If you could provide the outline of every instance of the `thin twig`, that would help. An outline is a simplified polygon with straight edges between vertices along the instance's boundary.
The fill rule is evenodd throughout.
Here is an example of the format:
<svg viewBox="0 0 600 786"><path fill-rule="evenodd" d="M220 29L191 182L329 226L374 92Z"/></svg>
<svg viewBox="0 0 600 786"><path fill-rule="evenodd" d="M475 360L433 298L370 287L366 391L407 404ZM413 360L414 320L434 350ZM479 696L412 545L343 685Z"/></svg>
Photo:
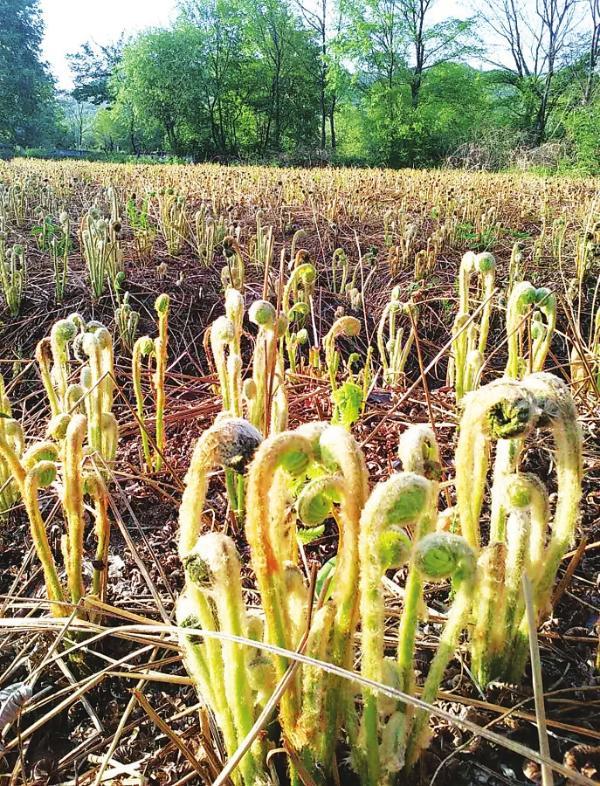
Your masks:
<svg viewBox="0 0 600 786"><path fill-rule="evenodd" d="M529 629L529 640L531 660L532 677L540 752L545 759L550 759L550 751L544 702L543 685L540 654L537 636L537 626L534 609L531 583L527 575L523 573L522 580L522 586L526 609L527 620ZM541 765L542 782L543 786L553 786L554 782L553 778L552 767L543 761Z"/></svg>

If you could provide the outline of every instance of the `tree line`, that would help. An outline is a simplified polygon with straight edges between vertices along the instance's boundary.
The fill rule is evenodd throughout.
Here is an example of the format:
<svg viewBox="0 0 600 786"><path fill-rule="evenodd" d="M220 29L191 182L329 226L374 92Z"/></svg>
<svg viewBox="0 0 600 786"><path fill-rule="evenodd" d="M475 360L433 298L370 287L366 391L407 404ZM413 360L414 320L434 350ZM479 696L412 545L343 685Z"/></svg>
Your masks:
<svg viewBox="0 0 600 786"><path fill-rule="evenodd" d="M68 57L75 87L68 93L58 91L39 53L44 29L37 0L0 0L0 142L25 146L90 148L138 155L157 150L198 160L253 160L298 163L326 162L394 166L431 166L450 160L467 165L495 168L514 164L516 152L535 163L559 159L588 173L600 171L600 0L499 0L464 19L445 15L443 0L180 0L174 24L100 46L88 42Z"/></svg>

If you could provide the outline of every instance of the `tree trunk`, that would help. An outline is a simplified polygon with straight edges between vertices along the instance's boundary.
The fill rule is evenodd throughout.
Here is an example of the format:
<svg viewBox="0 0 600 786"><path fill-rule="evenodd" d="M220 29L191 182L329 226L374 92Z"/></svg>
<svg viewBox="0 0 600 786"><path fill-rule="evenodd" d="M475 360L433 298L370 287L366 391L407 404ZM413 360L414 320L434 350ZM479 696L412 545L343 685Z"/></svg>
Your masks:
<svg viewBox="0 0 600 786"><path fill-rule="evenodd" d="M332 96L331 100L331 104L329 112L330 136L330 142L332 151L335 151L337 144L335 126L335 115L336 97Z"/></svg>
<svg viewBox="0 0 600 786"><path fill-rule="evenodd" d="M320 90L320 104L321 126L321 149L325 151L326 143L326 128L327 114L325 90L325 81L322 74Z"/></svg>
<svg viewBox="0 0 600 786"><path fill-rule="evenodd" d="M421 81L421 74L414 73L410 86L411 88L411 103L413 110L416 110L418 107L420 95Z"/></svg>

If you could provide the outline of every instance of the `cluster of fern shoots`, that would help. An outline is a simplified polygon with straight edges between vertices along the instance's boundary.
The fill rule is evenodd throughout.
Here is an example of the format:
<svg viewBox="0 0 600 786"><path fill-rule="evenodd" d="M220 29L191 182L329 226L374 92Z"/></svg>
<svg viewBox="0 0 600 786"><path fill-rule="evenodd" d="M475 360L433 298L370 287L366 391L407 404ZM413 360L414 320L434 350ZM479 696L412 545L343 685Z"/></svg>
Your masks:
<svg viewBox="0 0 600 786"><path fill-rule="evenodd" d="M423 614L425 582L450 581L452 588L446 621L422 687L421 700L432 704L464 632L470 650L474 675L483 687L492 679L519 679L525 669L529 634L521 591L522 576L530 578L538 620L548 614L555 574L574 537L581 493L581 440L572 399L567 386L550 373L538 372L516 381L505 377L465 396L456 455L456 508L438 512L440 461L435 436L427 424L409 427L399 438L399 455L404 469L370 489L363 452L351 434L340 426L317 422L264 438L250 422L224 411L198 441L188 471L180 515L179 553L185 567L186 585L176 607L186 665L203 703L214 712L229 756L251 738L233 779L239 784L271 784L268 752L282 741L288 756L291 783L330 783L338 755L348 750L350 765L364 786L390 783L414 766L429 738L427 711L410 703L415 693L415 641ZM244 601L239 556L233 539L217 531L204 533L203 512L209 474L220 466L242 478L246 491L245 532L261 606L253 609ZM297 530L334 520L340 535L335 567L317 595L299 566ZM520 470L521 454L533 434L551 437L559 499L551 517L547 489L538 477ZM382 579L388 570L406 568L407 574L402 614L394 634L386 624ZM252 735L254 725L277 686L286 685L268 734ZM484 543L480 526L493 444L496 456L491 480L491 534ZM343 678L327 665L351 670L359 653L361 684ZM293 666L295 651L312 659ZM393 698L381 691L384 685L393 690Z"/></svg>

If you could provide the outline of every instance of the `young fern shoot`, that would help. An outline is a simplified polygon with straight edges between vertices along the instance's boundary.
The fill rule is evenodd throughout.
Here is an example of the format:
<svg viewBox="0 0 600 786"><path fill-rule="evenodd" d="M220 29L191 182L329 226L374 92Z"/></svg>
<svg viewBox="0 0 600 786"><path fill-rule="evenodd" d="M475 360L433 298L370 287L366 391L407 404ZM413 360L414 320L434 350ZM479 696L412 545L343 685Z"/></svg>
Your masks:
<svg viewBox="0 0 600 786"><path fill-rule="evenodd" d="M153 339L148 336L139 337L132 348L132 378L138 423L140 430L144 462L150 470L159 472L163 465L163 457L166 443L165 424L166 393L165 381L168 358L168 324L170 301L169 295L161 294L156 298L155 307L158 316L159 328L159 336ZM156 362L152 378L155 400L156 417L155 422L155 448L151 450L145 416L144 397L142 383L144 357Z"/></svg>
<svg viewBox="0 0 600 786"><path fill-rule="evenodd" d="M404 303L400 301L400 287L393 287L390 300L384 309L377 328L377 346L383 369L383 383L393 386L398 385L402 379L407 360L414 341L413 321L416 325L418 313L417 307L411 299ZM408 323L407 327L400 325L398 319L404 315Z"/></svg>
<svg viewBox="0 0 600 786"><path fill-rule="evenodd" d="M483 686L495 677L517 680L521 677L527 655L528 630L520 594L521 576L526 572L533 586L536 613L541 616L548 612L553 585L561 561L574 539L581 495L582 469L581 438L573 400L566 385L552 374L537 372L519 382L501 380L483 387L466 399L456 456L456 492L462 533L479 556L478 581L475 596L476 615L471 647L473 672ZM558 492L552 525L550 519L547 493L537 477L519 472L520 459L527 438L536 429L553 437ZM491 526L489 544L482 545L480 520L489 461L489 451L493 441L497 441L491 496Z"/></svg>
<svg viewBox="0 0 600 786"><path fill-rule="evenodd" d="M494 257L488 252L476 254L470 251L463 255L460 266L458 283L459 291L459 299L458 312L453 325L452 353L448 371L449 382L455 387L457 401L461 401L464 395L478 386L479 376L483 364L488 338L494 288L496 263ZM472 317L473 310L470 293L470 285L473 275L477 275L479 283L479 298L484 304L478 321Z"/></svg>

